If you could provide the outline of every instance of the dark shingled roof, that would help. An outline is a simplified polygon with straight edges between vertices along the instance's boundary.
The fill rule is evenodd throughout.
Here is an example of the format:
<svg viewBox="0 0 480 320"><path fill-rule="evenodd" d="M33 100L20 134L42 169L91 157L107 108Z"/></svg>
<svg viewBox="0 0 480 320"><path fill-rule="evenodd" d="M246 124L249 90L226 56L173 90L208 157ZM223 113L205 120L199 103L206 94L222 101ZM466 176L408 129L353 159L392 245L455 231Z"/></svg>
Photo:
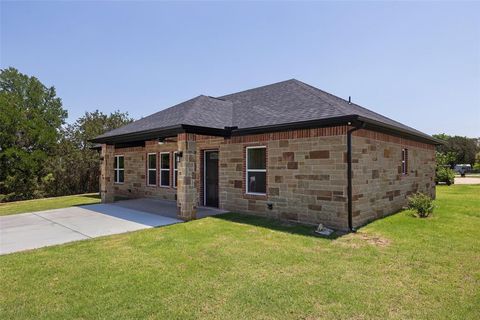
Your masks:
<svg viewBox="0 0 480 320"><path fill-rule="evenodd" d="M433 138L419 131L386 117L297 80L289 80L215 98L202 95L151 115L119 128L106 133L94 139L95 142L103 142L113 137L144 132L160 131L182 125L186 125L222 129L226 127L237 127L241 129L264 127L269 127L315 120L326 120L340 117L357 116L364 120L368 120L391 129L396 130L434 142Z"/></svg>

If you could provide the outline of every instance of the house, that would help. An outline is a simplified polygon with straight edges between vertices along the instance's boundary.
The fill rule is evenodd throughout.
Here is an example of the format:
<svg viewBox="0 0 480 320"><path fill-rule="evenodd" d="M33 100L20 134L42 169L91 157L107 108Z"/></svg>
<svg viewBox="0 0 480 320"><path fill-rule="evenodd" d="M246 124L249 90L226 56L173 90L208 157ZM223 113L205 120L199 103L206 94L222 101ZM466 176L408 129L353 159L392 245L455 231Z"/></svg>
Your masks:
<svg viewBox="0 0 480 320"><path fill-rule="evenodd" d="M435 197L435 145L440 142L428 135L374 112L299 81L294 79L219 97L199 96L96 137L93 142L102 144L101 195L103 202L111 202L116 195L131 197L150 197L177 201L178 215L183 220L195 219L197 206L210 206L236 212L253 214L310 224L321 224L338 229L351 230L370 221L396 212L406 204L406 197L416 192L422 192Z"/></svg>

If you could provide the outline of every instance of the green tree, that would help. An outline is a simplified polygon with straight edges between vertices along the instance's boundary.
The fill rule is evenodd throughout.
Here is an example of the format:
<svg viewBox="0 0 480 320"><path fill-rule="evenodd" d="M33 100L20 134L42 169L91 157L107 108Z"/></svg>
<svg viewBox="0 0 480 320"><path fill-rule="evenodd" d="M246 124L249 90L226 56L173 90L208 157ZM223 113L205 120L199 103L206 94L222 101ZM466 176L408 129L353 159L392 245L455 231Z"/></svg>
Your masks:
<svg viewBox="0 0 480 320"><path fill-rule="evenodd" d="M60 129L67 116L67 111L63 109L61 99L56 96L55 87L46 87L37 78L28 76L11 67L0 71L0 193L10 200L31 198L39 195L39 187L47 176L46 165L48 159L53 153L60 136Z"/></svg>
<svg viewBox="0 0 480 320"><path fill-rule="evenodd" d="M46 189L49 195L63 195L99 191L100 163L100 156L98 151L93 149L94 145L89 140L103 133L114 129L120 127L133 121L127 114L117 111L108 115L102 113L97 110L94 112L87 112L74 123L66 126L62 132L62 137L56 148L56 155L49 164L48 169L51 173L51 177L46 184Z"/></svg>
<svg viewBox="0 0 480 320"><path fill-rule="evenodd" d="M456 153L450 152L444 153L436 151L436 159L437 165L443 166L447 166L451 167L456 163L457 155Z"/></svg>
<svg viewBox="0 0 480 320"><path fill-rule="evenodd" d="M475 161L476 154L480 151L477 143L476 139L466 137L458 136L451 136L444 134L436 134L438 135L433 135L434 137L444 141L444 144L437 147L437 151L443 154L454 154L455 158L451 158L449 163L452 167L456 164L469 164L474 165Z"/></svg>

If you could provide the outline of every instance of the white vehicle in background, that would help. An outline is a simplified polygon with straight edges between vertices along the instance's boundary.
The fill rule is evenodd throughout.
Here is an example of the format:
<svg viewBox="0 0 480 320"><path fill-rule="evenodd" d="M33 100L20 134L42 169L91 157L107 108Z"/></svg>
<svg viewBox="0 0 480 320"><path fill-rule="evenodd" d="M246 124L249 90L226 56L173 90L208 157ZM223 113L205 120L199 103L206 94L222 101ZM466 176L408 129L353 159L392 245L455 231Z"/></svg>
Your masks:
<svg viewBox="0 0 480 320"><path fill-rule="evenodd" d="M464 177L466 173L471 172L472 168L470 164L457 164L456 166L455 164L454 170L455 172L460 174L463 178Z"/></svg>

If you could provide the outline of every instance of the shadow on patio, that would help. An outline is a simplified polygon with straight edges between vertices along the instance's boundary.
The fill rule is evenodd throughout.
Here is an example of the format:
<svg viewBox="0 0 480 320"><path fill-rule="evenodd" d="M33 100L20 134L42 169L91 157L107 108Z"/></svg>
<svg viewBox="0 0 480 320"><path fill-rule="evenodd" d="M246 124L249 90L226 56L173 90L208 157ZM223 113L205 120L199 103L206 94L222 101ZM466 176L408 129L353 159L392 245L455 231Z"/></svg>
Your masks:
<svg viewBox="0 0 480 320"><path fill-rule="evenodd" d="M142 198L138 199L134 199L115 201L112 205L116 206L140 211L172 218L177 219L177 206L176 201L165 200L157 199ZM228 212L227 211L215 208L205 207L197 207L197 219L220 214Z"/></svg>

